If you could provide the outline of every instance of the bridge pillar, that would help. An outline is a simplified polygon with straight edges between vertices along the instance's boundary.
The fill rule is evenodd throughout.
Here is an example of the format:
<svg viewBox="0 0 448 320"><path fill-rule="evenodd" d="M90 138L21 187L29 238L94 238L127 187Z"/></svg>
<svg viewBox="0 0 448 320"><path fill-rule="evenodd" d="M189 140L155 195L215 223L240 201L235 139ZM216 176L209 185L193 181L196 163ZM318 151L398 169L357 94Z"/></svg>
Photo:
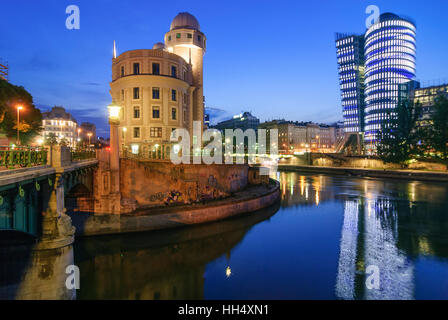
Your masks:
<svg viewBox="0 0 448 320"><path fill-rule="evenodd" d="M95 214L121 214L122 212L121 196L120 192L119 141L118 124L119 126L119 117L109 115L110 130L110 151L103 149L97 153L99 162L97 171L95 175L94 192L95 197L94 210ZM120 108L112 105L108 107L111 114L111 109Z"/></svg>
<svg viewBox="0 0 448 320"><path fill-rule="evenodd" d="M50 197L47 209L43 214L42 223L42 235L40 240L37 245L36 249L40 250L60 248L72 244L74 241L74 237L75 229L69 216L64 212L66 211L64 201L64 171L63 166L66 165L66 158L70 156L70 149L64 147L52 146L51 153L52 165L56 170L56 174L54 182L50 186Z"/></svg>

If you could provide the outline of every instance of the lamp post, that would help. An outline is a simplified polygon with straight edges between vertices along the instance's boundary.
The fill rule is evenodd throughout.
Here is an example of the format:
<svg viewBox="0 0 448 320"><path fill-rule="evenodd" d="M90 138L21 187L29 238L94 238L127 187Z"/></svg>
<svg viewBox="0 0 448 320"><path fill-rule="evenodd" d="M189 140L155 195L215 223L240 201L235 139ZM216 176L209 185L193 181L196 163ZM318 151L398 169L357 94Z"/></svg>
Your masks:
<svg viewBox="0 0 448 320"><path fill-rule="evenodd" d="M110 165L112 170L119 170L119 145L118 132L118 128L120 121L120 116L121 108L118 104L117 106L113 100L112 102L108 107L109 118L110 130L110 141L111 163Z"/></svg>
<svg viewBox="0 0 448 320"><path fill-rule="evenodd" d="M24 109L23 108L20 104L18 107L17 105L17 142L16 140L17 145L20 145L20 132L19 128L20 120L20 110Z"/></svg>
<svg viewBox="0 0 448 320"><path fill-rule="evenodd" d="M79 148L80 134L82 130L83 129L79 128L77 130L77 141L78 143L77 148Z"/></svg>
<svg viewBox="0 0 448 320"><path fill-rule="evenodd" d="M87 134L89 143L89 149L91 145L91 139L92 133L90 132Z"/></svg>

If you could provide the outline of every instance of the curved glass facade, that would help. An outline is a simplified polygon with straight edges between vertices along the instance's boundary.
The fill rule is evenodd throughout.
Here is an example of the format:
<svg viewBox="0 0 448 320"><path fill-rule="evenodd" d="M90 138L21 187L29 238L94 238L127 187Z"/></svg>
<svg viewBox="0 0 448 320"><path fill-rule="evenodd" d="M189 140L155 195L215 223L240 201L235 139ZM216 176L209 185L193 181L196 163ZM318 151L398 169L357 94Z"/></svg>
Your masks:
<svg viewBox="0 0 448 320"><path fill-rule="evenodd" d="M365 45L364 49L365 59L365 140L366 144L374 144L376 139L376 135L381 126L382 121L388 119L388 112L393 111L396 107L399 100L399 85L415 79L416 69L416 29L415 24L410 21L388 13L380 16L379 22L371 26L365 34Z"/></svg>

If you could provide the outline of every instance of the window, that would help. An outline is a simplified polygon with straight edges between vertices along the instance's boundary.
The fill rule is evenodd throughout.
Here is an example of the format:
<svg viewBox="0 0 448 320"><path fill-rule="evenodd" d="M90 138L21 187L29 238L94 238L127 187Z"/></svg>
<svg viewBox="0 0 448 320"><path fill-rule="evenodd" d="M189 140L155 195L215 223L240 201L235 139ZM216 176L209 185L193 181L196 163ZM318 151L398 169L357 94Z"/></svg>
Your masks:
<svg viewBox="0 0 448 320"><path fill-rule="evenodd" d="M152 99L160 99L160 89L155 87L153 87L152 90Z"/></svg>
<svg viewBox="0 0 448 320"><path fill-rule="evenodd" d="M160 127L151 127L150 130L150 137L162 137L162 128Z"/></svg>
<svg viewBox="0 0 448 320"><path fill-rule="evenodd" d="M134 106L134 112L133 114L135 119L139 119L140 117L140 107L138 106Z"/></svg>
<svg viewBox="0 0 448 320"><path fill-rule="evenodd" d="M172 97L171 95L172 101L177 101L177 91L176 90L172 90Z"/></svg>
<svg viewBox="0 0 448 320"><path fill-rule="evenodd" d="M152 66L152 74L157 75L161 74L160 73L160 64L158 63L153 63Z"/></svg>
<svg viewBox="0 0 448 320"><path fill-rule="evenodd" d="M160 107L156 106L155 105L152 109L152 118L157 119L161 118L160 117Z"/></svg>
<svg viewBox="0 0 448 320"><path fill-rule="evenodd" d="M133 66L133 73L135 74L139 74L140 72L140 64L138 63L134 63Z"/></svg>
<svg viewBox="0 0 448 320"><path fill-rule="evenodd" d="M171 36L172 35L168 36L168 41L171 41Z"/></svg>
<svg viewBox="0 0 448 320"><path fill-rule="evenodd" d="M192 34L190 33L188 33L187 36L187 38L191 39L192 38Z"/></svg>
<svg viewBox="0 0 448 320"><path fill-rule="evenodd" d="M123 66L121 66L121 75L122 77L125 76L125 67Z"/></svg>
<svg viewBox="0 0 448 320"><path fill-rule="evenodd" d="M171 76L173 77L177 77L177 70L176 66L171 66Z"/></svg>
<svg viewBox="0 0 448 320"><path fill-rule="evenodd" d="M139 127L135 127L133 130L133 137L136 138L140 138L140 129Z"/></svg>
<svg viewBox="0 0 448 320"><path fill-rule="evenodd" d="M176 128L172 128L171 131L171 137L169 138L177 138L177 136L176 131L175 133Z"/></svg>
<svg viewBox="0 0 448 320"><path fill-rule="evenodd" d="M176 120L177 118L177 110L176 108L172 108L171 116L172 120Z"/></svg>
<svg viewBox="0 0 448 320"><path fill-rule="evenodd" d="M123 101L125 98L125 92L123 88L121 91L121 100Z"/></svg>
<svg viewBox="0 0 448 320"><path fill-rule="evenodd" d="M133 89L133 98L135 99L139 99L139 89L140 88L136 87L134 88Z"/></svg>
<svg viewBox="0 0 448 320"><path fill-rule="evenodd" d="M177 39L181 38L181 34L179 33L177 33L176 36Z"/></svg>
<svg viewBox="0 0 448 320"><path fill-rule="evenodd" d="M197 37L198 41L201 41L201 36L199 34Z"/></svg>
<svg viewBox="0 0 448 320"><path fill-rule="evenodd" d="M186 111L184 108L183 113L183 120L185 123L186 119Z"/></svg>

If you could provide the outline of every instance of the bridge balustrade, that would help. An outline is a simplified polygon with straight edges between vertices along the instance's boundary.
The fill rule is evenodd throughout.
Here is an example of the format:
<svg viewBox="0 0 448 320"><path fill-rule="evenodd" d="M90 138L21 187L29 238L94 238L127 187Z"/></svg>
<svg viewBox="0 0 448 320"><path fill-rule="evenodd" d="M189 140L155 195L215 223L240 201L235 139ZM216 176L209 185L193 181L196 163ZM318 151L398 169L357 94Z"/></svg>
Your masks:
<svg viewBox="0 0 448 320"><path fill-rule="evenodd" d="M20 147L0 146L0 167L4 167L8 169L13 169L17 167L30 167L43 165L47 165L47 150L42 148L30 147Z"/></svg>

